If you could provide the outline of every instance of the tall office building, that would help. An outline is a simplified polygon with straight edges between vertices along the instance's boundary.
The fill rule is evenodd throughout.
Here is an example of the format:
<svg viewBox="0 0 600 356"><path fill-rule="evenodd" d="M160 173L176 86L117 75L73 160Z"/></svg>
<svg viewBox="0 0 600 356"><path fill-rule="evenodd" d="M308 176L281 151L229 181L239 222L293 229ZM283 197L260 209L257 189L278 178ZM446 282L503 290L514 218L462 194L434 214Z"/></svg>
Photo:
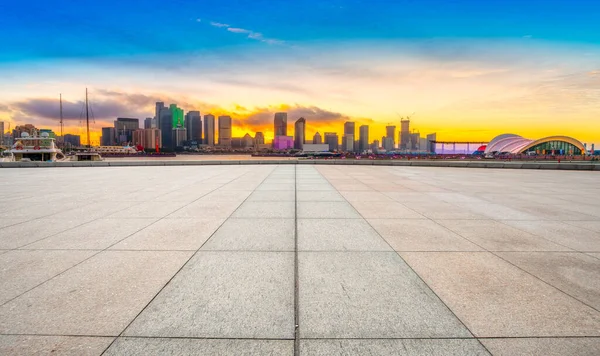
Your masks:
<svg viewBox="0 0 600 356"><path fill-rule="evenodd" d="M144 121L144 129L148 129L152 128L153 120L153 118L146 118Z"/></svg>
<svg viewBox="0 0 600 356"><path fill-rule="evenodd" d="M172 118L172 125L173 129L178 128L184 128L185 126L183 111L184 110L180 108L175 104L170 104L169 107L170 112L171 110Z"/></svg>
<svg viewBox="0 0 600 356"><path fill-rule="evenodd" d="M215 119L214 115L208 114L204 116L204 144L211 146L215 146Z"/></svg>
<svg viewBox="0 0 600 356"><path fill-rule="evenodd" d="M115 141L115 129L112 127L105 127L101 129L102 134L101 139L101 146L112 146L116 144Z"/></svg>
<svg viewBox="0 0 600 356"><path fill-rule="evenodd" d="M255 146L260 145L264 145L265 143L264 134L261 132L256 132L254 139L255 143Z"/></svg>
<svg viewBox="0 0 600 356"><path fill-rule="evenodd" d="M64 134L64 139L65 146L72 147L80 147L81 145L81 139L79 135Z"/></svg>
<svg viewBox="0 0 600 356"><path fill-rule="evenodd" d="M436 142L437 137L436 133L431 133L433 134L428 134L426 137L428 143L428 147L426 148L429 153L436 153Z"/></svg>
<svg viewBox="0 0 600 356"><path fill-rule="evenodd" d="M295 122L294 141L294 148L299 150L303 149L303 148L305 141L305 136L306 120L302 117Z"/></svg>
<svg viewBox="0 0 600 356"><path fill-rule="evenodd" d="M189 111L185 117L185 127L187 131L187 141L196 141L201 142L202 138L202 123L201 116L199 111Z"/></svg>
<svg viewBox="0 0 600 356"><path fill-rule="evenodd" d="M133 132L139 129L139 119L135 118L118 118L114 123L115 134L117 143L122 144L127 144L133 140Z"/></svg>
<svg viewBox="0 0 600 356"><path fill-rule="evenodd" d="M4 122L0 121L0 145L3 145L4 143L4 135L5 133Z"/></svg>
<svg viewBox="0 0 600 356"><path fill-rule="evenodd" d="M355 123L353 122L345 122L344 125L344 136L342 137L343 145L343 150L348 152L352 152L355 151L354 145L355 129Z"/></svg>
<svg viewBox="0 0 600 356"><path fill-rule="evenodd" d="M274 136L287 136L287 113L283 112L280 112L275 114L274 119Z"/></svg>
<svg viewBox="0 0 600 356"><path fill-rule="evenodd" d="M391 149L390 148L386 148L386 150L393 150L394 149L396 144L395 139L395 132L396 126L386 126L386 134L385 138L388 140L382 140L382 144L385 149L386 145L388 146L386 147L391 147Z"/></svg>
<svg viewBox="0 0 600 356"><path fill-rule="evenodd" d="M161 135L162 148L172 150L174 149L172 137L173 123L173 118L170 108L162 107L159 113L159 127Z"/></svg>
<svg viewBox="0 0 600 356"><path fill-rule="evenodd" d="M134 131L134 144L141 146L145 149L148 150L148 149L153 150L157 147L155 146L161 147L161 135L160 130L151 128L152 129L142 129Z"/></svg>
<svg viewBox="0 0 600 356"><path fill-rule="evenodd" d="M337 133L329 132L325 132L324 135L324 142L329 145L329 149L330 151L334 151L338 150L339 146L339 139Z"/></svg>
<svg viewBox="0 0 600 356"><path fill-rule="evenodd" d="M361 153L369 149L369 126L367 125L363 125L359 127L359 150Z"/></svg>
<svg viewBox="0 0 600 356"><path fill-rule="evenodd" d="M400 149L410 149L410 133L409 128L410 130L410 120L408 119L403 119L401 120Z"/></svg>
<svg viewBox="0 0 600 356"><path fill-rule="evenodd" d="M159 124L160 118L160 111L165 108L164 103L165 102L156 102L155 107L155 116L154 118L157 126L160 126L160 122Z"/></svg>
<svg viewBox="0 0 600 356"><path fill-rule="evenodd" d="M322 144L323 142L322 138L319 132L316 132L314 136L313 135L313 139L312 143L315 144Z"/></svg>
<svg viewBox="0 0 600 356"><path fill-rule="evenodd" d="M230 116L218 116L218 145L224 147L231 147L232 129L232 120Z"/></svg>
<svg viewBox="0 0 600 356"><path fill-rule="evenodd" d="M180 148L184 146L184 142L187 141L187 130L183 127L176 127L172 129L172 143L175 148Z"/></svg>

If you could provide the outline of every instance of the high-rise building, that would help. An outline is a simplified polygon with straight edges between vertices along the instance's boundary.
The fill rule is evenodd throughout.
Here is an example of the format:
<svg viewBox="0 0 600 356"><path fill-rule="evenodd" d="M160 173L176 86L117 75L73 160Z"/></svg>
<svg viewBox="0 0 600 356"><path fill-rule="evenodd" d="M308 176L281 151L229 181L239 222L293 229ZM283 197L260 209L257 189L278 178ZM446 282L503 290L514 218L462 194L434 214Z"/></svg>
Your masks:
<svg viewBox="0 0 600 356"><path fill-rule="evenodd" d="M387 150L391 150L395 148L395 132L396 126L386 126L386 134L385 138L388 140L382 140L382 143L383 147ZM392 149L385 148L387 144L389 148L390 144L391 145Z"/></svg>
<svg viewBox="0 0 600 356"><path fill-rule="evenodd" d="M204 144L211 146L215 146L215 119L214 115L208 114L204 116Z"/></svg>
<svg viewBox="0 0 600 356"><path fill-rule="evenodd" d="M4 145L4 137L5 133L4 122L0 121L0 145Z"/></svg>
<svg viewBox="0 0 600 356"><path fill-rule="evenodd" d="M395 145L393 137L387 137L387 136L382 138L382 144L383 148L387 151L394 151L395 149Z"/></svg>
<svg viewBox="0 0 600 356"><path fill-rule="evenodd" d="M30 124L26 124L24 125L20 125L15 127L12 132L12 135L14 139L18 139L20 138L22 133L25 132L29 134L31 136L33 136L37 134L38 130L34 125Z"/></svg>
<svg viewBox="0 0 600 356"><path fill-rule="evenodd" d="M350 134L345 134L342 138L342 151L349 152L354 152L354 144L355 140L354 139L354 135Z"/></svg>
<svg viewBox="0 0 600 356"><path fill-rule="evenodd" d="M146 118L144 121L144 129L148 129L152 128L153 118Z"/></svg>
<svg viewBox="0 0 600 356"><path fill-rule="evenodd" d="M187 131L187 141L196 141L201 142L202 138L202 123L201 116L199 111L189 111L185 117L185 127Z"/></svg>
<svg viewBox="0 0 600 356"><path fill-rule="evenodd" d="M134 131L134 143L141 146L146 150L150 149L153 150L157 147L155 146L162 147L161 137L161 133L159 129L150 128L152 129L142 129Z"/></svg>
<svg viewBox="0 0 600 356"><path fill-rule="evenodd" d="M324 135L324 143L328 144L329 145L329 149L330 151L334 151L338 150L339 146L339 139L337 133L329 132L325 132Z"/></svg>
<svg viewBox="0 0 600 356"><path fill-rule="evenodd" d="M81 140L79 135L64 134L64 139L63 139L65 146L74 147L80 147L81 145Z"/></svg>
<svg viewBox="0 0 600 356"><path fill-rule="evenodd" d="M436 153L436 143L435 143L437 135L435 134L437 133L427 134L426 138L428 142L428 147L426 148L429 153Z"/></svg>
<svg viewBox="0 0 600 356"><path fill-rule="evenodd" d="M112 146L116 144L115 141L115 131L114 127L103 127L101 130L102 133L100 146Z"/></svg>
<svg viewBox="0 0 600 356"><path fill-rule="evenodd" d="M313 135L313 139L312 143L315 144L322 144L323 142L322 138L319 132L316 132L314 136Z"/></svg>
<svg viewBox="0 0 600 356"><path fill-rule="evenodd" d="M359 150L361 153L369 149L369 126L367 125L363 125L359 127Z"/></svg>
<svg viewBox="0 0 600 356"><path fill-rule="evenodd" d="M164 107L160 109L159 118L159 127L161 134L161 138L162 148L170 150L174 149L172 137L172 133L173 127L172 125L173 121L172 111L168 108Z"/></svg>
<svg viewBox="0 0 600 356"><path fill-rule="evenodd" d="M302 150L305 142L305 136L306 120L302 117L295 122L294 141L294 148Z"/></svg>
<svg viewBox="0 0 600 356"><path fill-rule="evenodd" d="M218 145L224 147L231 147L232 129L232 120L230 116L218 116Z"/></svg>
<svg viewBox="0 0 600 356"><path fill-rule="evenodd" d="M114 123L115 134L117 143L122 144L127 144L133 140L133 132L139 129L139 119L135 118L118 118Z"/></svg>
<svg viewBox="0 0 600 356"><path fill-rule="evenodd" d="M156 102L155 107L155 116L154 118L157 126L160 126L159 122L160 120L160 111L165 108L164 103L165 102Z"/></svg>
<svg viewBox="0 0 600 356"><path fill-rule="evenodd" d="M290 149L294 147L294 138L291 136L275 136L274 140L273 141L273 149L280 150L285 150Z"/></svg>
<svg viewBox="0 0 600 356"><path fill-rule="evenodd" d="M184 128L185 126L183 111L184 110L180 108L175 104L170 104L169 107L170 112L171 110L172 118L172 126L174 129L177 128Z"/></svg>
<svg viewBox="0 0 600 356"><path fill-rule="evenodd" d="M280 112L275 114L274 119L274 136L287 136L287 113L285 112Z"/></svg>
<svg viewBox="0 0 600 356"><path fill-rule="evenodd" d="M255 146L260 145L264 145L265 143L264 134L261 132L256 132L254 139L254 142Z"/></svg>
<svg viewBox="0 0 600 356"><path fill-rule="evenodd" d="M187 130L183 127L176 127L172 129L172 144L173 144L175 148L180 148L184 146L184 142L187 141Z"/></svg>
<svg viewBox="0 0 600 356"><path fill-rule="evenodd" d="M237 149L243 149L252 148L254 145L254 139L247 133L242 137L235 137L231 139L231 142L232 148Z"/></svg>
<svg viewBox="0 0 600 356"><path fill-rule="evenodd" d="M410 120L408 119L403 119L401 120L400 149L410 149Z"/></svg>

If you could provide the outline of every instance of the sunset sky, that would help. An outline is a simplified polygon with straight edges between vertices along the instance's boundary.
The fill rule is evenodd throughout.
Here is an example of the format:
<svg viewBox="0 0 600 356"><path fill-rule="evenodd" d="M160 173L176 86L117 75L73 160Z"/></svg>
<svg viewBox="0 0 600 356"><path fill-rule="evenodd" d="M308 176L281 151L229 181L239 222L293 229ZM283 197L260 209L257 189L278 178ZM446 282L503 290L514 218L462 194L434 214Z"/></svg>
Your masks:
<svg viewBox="0 0 600 356"><path fill-rule="evenodd" d="M69 133L82 134L81 115L85 90L88 86L95 120L92 126L96 143L101 126L111 126L116 116L144 118L153 116L155 100L177 104L185 110L200 110L202 114L230 114L234 120L234 136L263 131L268 139L273 137L273 112L288 111L289 132L293 132L293 122L301 116L307 119L307 138L317 131L343 131L343 122L349 120L371 125L371 140L381 138L386 124L399 126L400 116L414 115L410 125L424 135L436 131L440 140L487 140L507 131L533 139L561 133L600 147L600 2L591 0L458 0L355 0L337 1L243 0L95 1L4 1L0 15L0 79L0 120L16 124L32 123L38 127L58 130L59 94L63 94L64 112Z"/></svg>

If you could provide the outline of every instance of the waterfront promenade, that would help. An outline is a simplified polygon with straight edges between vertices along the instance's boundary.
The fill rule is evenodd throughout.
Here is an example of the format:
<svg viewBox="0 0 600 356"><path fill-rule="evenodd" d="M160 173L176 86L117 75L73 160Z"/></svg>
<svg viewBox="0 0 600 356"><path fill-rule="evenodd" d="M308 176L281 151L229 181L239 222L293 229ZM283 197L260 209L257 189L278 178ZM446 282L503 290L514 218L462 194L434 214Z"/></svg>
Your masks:
<svg viewBox="0 0 600 356"><path fill-rule="evenodd" d="M600 189L598 172L580 171L292 164L246 164L230 165L16 169L0 169L0 354L5 355L299 355L600 355Z"/></svg>

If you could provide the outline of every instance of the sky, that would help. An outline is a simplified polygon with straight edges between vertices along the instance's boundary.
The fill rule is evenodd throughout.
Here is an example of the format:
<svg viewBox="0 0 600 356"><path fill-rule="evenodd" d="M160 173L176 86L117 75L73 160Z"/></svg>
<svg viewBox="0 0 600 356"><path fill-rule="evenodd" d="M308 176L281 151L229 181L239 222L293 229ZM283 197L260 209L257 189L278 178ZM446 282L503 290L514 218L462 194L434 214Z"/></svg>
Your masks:
<svg viewBox="0 0 600 356"><path fill-rule="evenodd" d="M382 138L386 125L400 126L400 117L411 116L411 128L424 135L436 132L440 141L486 141L501 133L515 133L532 139L563 134L600 147L600 2L589 0L370 0L288 1L276 0L195 0L143 1L112 0L48 1L6 1L0 14L0 79L0 119L13 125L29 123L58 131L59 97L62 93L66 131L83 135L82 104L87 86L93 111L92 141L97 143L101 127L111 126L116 117L153 117L155 102L176 103L185 110L200 110L202 114L231 115L234 121L234 136L262 131L269 140L273 135L273 113L288 111L289 132L293 132L293 121L306 117L308 139L316 132L342 132L345 120L370 125L370 140Z"/></svg>

